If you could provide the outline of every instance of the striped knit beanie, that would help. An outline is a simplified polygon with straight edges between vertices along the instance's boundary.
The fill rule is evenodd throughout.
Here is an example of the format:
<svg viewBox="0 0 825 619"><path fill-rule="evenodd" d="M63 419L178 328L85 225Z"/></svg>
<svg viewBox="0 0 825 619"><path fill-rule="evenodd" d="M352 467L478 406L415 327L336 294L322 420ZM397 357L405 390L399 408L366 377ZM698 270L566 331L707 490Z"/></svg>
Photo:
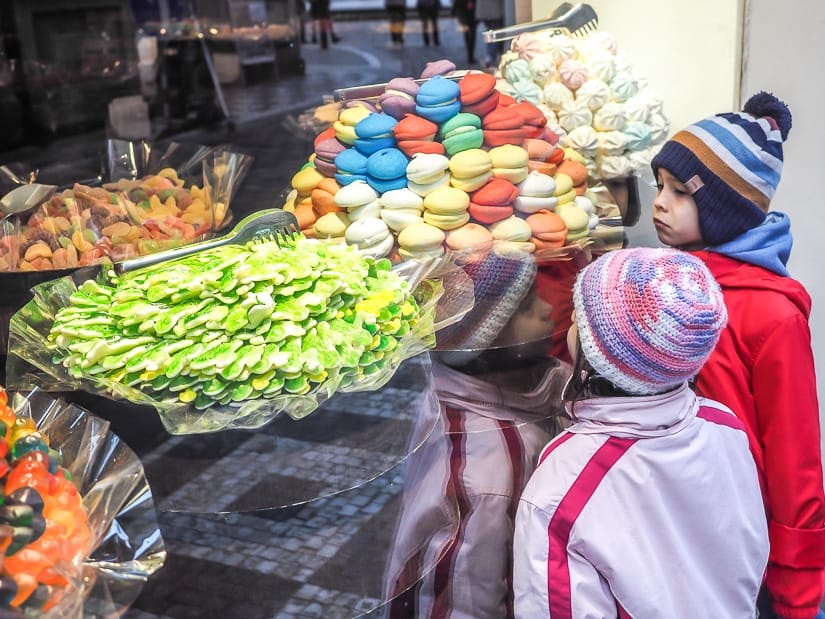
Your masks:
<svg viewBox="0 0 825 619"><path fill-rule="evenodd" d="M699 223L704 242L710 246L720 245L761 224L765 218L781 175L783 160L783 142L787 137L792 124L792 116L786 104L770 93L760 92L749 99L741 113L726 113L708 117L678 132L662 148L651 163L655 177L659 168L665 168L689 189L698 207Z"/></svg>
<svg viewBox="0 0 825 619"><path fill-rule="evenodd" d="M595 371L619 388L633 394L644 395L659 393L678 386L696 375L712 351L727 320L727 314L720 288L703 262L695 256L675 249L659 248L636 248L608 252L589 265L579 274L574 285L574 308L583 354Z"/></svg>

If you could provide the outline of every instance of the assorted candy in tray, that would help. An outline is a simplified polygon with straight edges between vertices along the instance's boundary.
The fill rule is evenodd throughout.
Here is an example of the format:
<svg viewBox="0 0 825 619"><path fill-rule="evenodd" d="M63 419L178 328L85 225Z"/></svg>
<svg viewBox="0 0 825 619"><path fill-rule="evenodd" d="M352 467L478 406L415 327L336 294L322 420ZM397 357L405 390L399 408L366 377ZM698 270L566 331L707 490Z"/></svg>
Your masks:
<svg viewBox="0 0 825 619"><path fill-rule="evenodd" d="M221 227L226 216L225 204L212 202L206 191L197 185L186 185L173 168L167 168L138 179L125 179L95 187L78 184L57 194L31 214L7 221L0 229L0 271L40 271L69 269L98 263L104 258L118 261L167 249L192 242Z"/></svg>
<svg viewBox="0 0 825 619"><path fill-rule="evenodd" d="M0 609L7 611L3 616L30 616L45 612L60 604L77 573L78 567L90 552L91 536L87 513L69 472L61 464L61 455L50 447L48 437L39 432L32 418L17 417L8 403L6 390L0 385L0 480L2 484L2 505L0 511Z"/></svg>
<svg viewBox="0 0 825 619"><path fill-rule="evenodd" d="M562 147L541 110L528 101L519 101L498 89L495 77L479 71L450 77L456 66L446 60L428 64L421 79L396 78L387 83L382 93L372 100L355 101L342 108L335 123L315 138L314 151L305 166L292 177L292 190L283 208L294 213L305 236L353 245L364 255L390 258L394 263L421 257L430 257L492 243L499 252L534 250L586 242L599 223L598 200L588 188L588 174L583 157L571 149Z"/></svg>

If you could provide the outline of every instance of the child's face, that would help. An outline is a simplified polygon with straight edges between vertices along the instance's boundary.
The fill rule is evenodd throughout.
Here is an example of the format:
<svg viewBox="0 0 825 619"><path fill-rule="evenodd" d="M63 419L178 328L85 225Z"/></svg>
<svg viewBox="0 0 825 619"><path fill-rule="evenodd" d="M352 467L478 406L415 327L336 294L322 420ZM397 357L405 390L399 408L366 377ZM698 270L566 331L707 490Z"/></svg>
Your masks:
<svg viewBox="0 0 825 619"><path fill-rule="evenodd" d="M659 168L657 178L658 191L653 203L653 219L659 240L667 246L688 250L702 249L705 245L702 239L699 225L698 208L695 201L687 188L665 168Z"/></svg>

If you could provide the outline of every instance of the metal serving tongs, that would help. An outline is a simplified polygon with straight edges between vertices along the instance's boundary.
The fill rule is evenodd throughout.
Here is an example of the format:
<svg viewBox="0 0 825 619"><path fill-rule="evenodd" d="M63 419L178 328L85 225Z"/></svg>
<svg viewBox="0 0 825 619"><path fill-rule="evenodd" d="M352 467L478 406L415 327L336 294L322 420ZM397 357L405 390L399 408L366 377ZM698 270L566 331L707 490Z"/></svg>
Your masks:
<svg viewBox="0 0 825 619"><path fill-rule="evenodd" d="M291 245L300 229L297 219L293 213L279 209L266 209L251 214L238 222L231 232L219 238L195 243L115 263L114 272L119 275L164 262L184 257L198 252L232 244L244 244L250 242L276 242L279 247Z"/></svg>
<svg viewBox="0 0 825 619"><path fill-rule="evenodd" d="M584 37L597 28L598 22L598 17L594 9L588 4L579 3L574 6L568 3L562 3L548 19L523 23L494 30L488 30L483 33L485 42L490 43L508 40L522 34L540 31L552 31L548 34L555 35L566 34L579 37Z"/></svg>
<svg viewBox="0 0 825 619"><path fill-rule="evenodd" d="M334 100L340 102L376 99L385 92L388 83L373 84L336 89L332 92ZM456 70L447 75L441 76L452 81L460 81L470 70ZM422 84L428 81L428 79L416 79L415 83Z"/></svg>

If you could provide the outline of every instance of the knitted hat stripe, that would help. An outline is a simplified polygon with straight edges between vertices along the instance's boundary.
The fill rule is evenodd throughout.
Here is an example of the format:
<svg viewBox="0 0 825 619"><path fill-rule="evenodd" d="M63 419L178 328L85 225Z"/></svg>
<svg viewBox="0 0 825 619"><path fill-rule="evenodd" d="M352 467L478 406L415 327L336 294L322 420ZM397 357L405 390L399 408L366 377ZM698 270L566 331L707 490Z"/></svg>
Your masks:
<svg viewBox="0 0 825 619"><path fill-rule="evenodd" d="M745 181L753 186L770 199L773 195L775 188L779 181L779 175L739 142L730 130L731 126L721 127L714 122L701 121L687 129L706 143L726 165Z"/></svg>
<svg viewBox="0 0 825 619"><path fill-rule="evenodd" d="M597 372L617 386L631 393L647 394L660 392L680 384L696 374L715 345L727 317L721 291L706 267L696 257L675 250L639 248L610 252L582 270L574 286L574 305L583 354Z"/></svg>
<svg viewBox="0 0 825 619"><path fill-rule="evenodd" d="M654 163L671 171L683 182L687 182L694 174L698 174L707 189L713 184L714 179L718 179L722 182L717 184L719 189L724 188L728 191L721 191L720 200L712 203L717 204L727 204L723 200L735 199L737 194L749 202L754 203L761 211L767 211L769 207L769 198L731 169L703 139L692 132L685 130L676 134L670 142L666 143L659 155L654 159ZM666 149L675 143L685 148L690 152L690 157L682 156L683 161L679 161L679 165L674 165L676 153ZM694 196L701 211L703 204L699 196ZM691 165L685 165L687 159ZM727 197L726 193L733 194Z"/></svg>
<svg viewBox="0 0 825 619"><path fill-rule="evenodd" d="M743 120L737 117L730 120L723 117L719 116L697 122L696 126L701 127L715 136L746 170L773 188L778 184L782 168L782 161L778 159L772 151L776 151L778 146L775 142L765 141L765 135L758 122L749 123L748 127L758 134L764 142L764 148L758 148L752 141L751 132L737 122Z"/></svg>
<svg viewBox="0 0 825 619"><path fill-rule="evenodd" d="M782 142L781 131L776 127L775 122L769 118L756 118L744 113L736 113L734 114L722 114L718 115L746 132L748 137L755 143L765 143L764 153L774 160L777 170L781 173L782 161Z"/></svg>

